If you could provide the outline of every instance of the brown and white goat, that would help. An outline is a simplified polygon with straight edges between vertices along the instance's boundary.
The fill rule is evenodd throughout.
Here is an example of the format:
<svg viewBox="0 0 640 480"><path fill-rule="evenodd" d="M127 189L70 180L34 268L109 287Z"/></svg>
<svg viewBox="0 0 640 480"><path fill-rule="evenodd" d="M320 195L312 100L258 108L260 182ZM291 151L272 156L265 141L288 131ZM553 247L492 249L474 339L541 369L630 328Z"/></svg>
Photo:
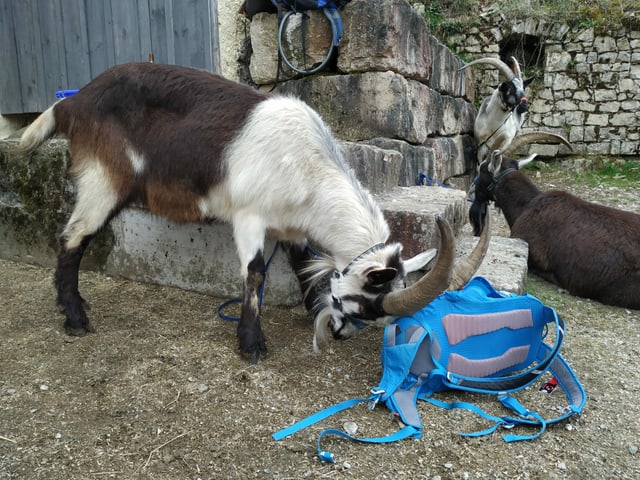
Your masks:
<svg viewBox="0 0 640 480"><path fill-rule="evenodd" d="M264 242L267 235L303 246L309 238L329 253L309 263L304 274L318 277L332 271L330 293L322 295L316 318L316 338L323 339L329 326L337 339L352 336L356 323L368 324L415 312L448 287L452 279L464 283L480 264L476 257L453 269L455 244L450 228L444 220L437 221L442 243L433 269L410 287L403 289L406 274L416 270L433 257L433 252L424 252L409 260L402 260L400 243L388 243L389 229L382 212L345 163L339 145L317 113L300 100L281 96L270 96L203 71L183 67L144 63L133 63L113 67L94 79L76 94L53 105L26 130L21 139L21 149L31 151L56 132L70 139L70 169L77 188L77 201L61 238L61 247L55 279L58 303L66 315L65 328L72 336L95 331L87 318L78 289L78 270L83 253L94 234L131 202L144 203L150 212L180 222L195 222L214 217L231 223L244 280L242 309L237 331L241 351L255 361L267 349L260 323L259 288L265 276Z"/></svg>
<svg viewBox="0 0 640 480"><path fill-rule="evenodd" d="M533 272L565 289L573 295L593 299L606 304L636 309L640 309L640 215L588 202L564 191L555 190L543 192L519 168L533 160L534 155L519 162L495 151L490 159L481 166L479 176L475 179L474 200L470 210L470 219L476 235L481 230L489 202L494 201L496 206L502 210L511 230L511 237L524 239L529 247L528 265ZM527 141L537 141L533 134L517 138L512 145L513 151Z"/></svg>
<svg viewBox="0 0 640 480"><path fill-rule="evenodd" d="M515 58L511 56L512 68L497 57L485 57L471 62L463 66L460 70L479 64L487 64L495 66L507 79L496 87L491 96L485 98L482 102L474 123L474 136L476 143L476 154L479 165L485 160L489 153L495 150L505 150L518 134L525 119L525 115L528 110L528 103L525 93L525 89L534 78L523 79L519 63Z"/></svg>

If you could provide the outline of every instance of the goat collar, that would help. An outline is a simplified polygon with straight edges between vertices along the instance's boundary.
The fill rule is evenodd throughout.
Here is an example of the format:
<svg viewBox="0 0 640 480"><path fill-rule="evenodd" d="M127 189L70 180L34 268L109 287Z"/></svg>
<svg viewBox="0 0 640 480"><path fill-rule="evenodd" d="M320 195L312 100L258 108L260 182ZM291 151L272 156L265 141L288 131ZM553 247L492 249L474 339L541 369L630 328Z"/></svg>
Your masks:
<svg viewBox="0 0 640 480"><path fill-rule="evenodd" d="M493 192L498 183L507 175L514 172L518 171L518 169L511 167L510 167L499 173L496 176L492 176L492 180L491 184L487 187L488 192Z"/></svg>
<svg viewBox="0 0 640 480"><path fill-rule="evenodd" d="M370 253L378 250L384 247L386 243L379 243L369 248L354 258L342 271L342 275L346 275L353 264L360 259L366 255Z"/></svg>

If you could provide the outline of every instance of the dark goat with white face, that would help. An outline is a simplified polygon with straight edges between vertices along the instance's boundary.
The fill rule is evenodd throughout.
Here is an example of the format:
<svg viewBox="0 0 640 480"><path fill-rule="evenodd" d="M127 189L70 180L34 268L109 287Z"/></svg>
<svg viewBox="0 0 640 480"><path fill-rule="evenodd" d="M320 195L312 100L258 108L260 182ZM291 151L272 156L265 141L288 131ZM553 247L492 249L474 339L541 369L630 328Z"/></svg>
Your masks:
<svg viewBox="0 0 640 480"><path fill-rule="evenodd" d="M461 68L465 69L473 65L486 64L495 66L505 76L506 80L498 85L490 97L484 99L476 117L474 125L474 136L477 147L477 157L478 163L482 163L490 152L497 150L506 150L520 130L525 119L525 115L528 110L528 103L525 93L525 89L534 78L523 79L519 63L511 56L512 68L499 58L487 57L470 62Z"/></svg>
<svg viewBox="0 0 640 480"><path fill-rule="evenodd" d="M555 190L543 192L519 169L534 159L533 155L519 162L506 156L511 154L496 151L488 161L481 165L479 174L475 180L474 201L470 209L470 219L476 236L482 228L490 201L502 210L511 230L511 237L525 239L529 248L528 264L533 272L569 291L573 295L594 299L606 304L636 309L640 309L640 215L588 202L566 192ZM533 133L516 138L512 145L512 151L525 143L554 139L549 134Z"/></svg>
<svg viewBox="0 0 640 480"><path fill-rule="evenodd" d="M22 135L21 148L28 152L56 133L70 139L70 170L77 188L77 202L61 237L61 247L55 279L58 303L66 315L65 330L74 336L93 331L78 291L78 268L84 252L95 233L131 202L144 203L150 212L180 222L196 222L213 217L231 223L244 280L242 310L237 332L241 351L255 362L267 347L260 323L258 292L265 275L264 244L267 235L293 243L301 253L309 238L325 250L328 255L310 262L303 271L317 276L327 272L340 272L331 285L332 292L320 302L322 312L332 312L316 323L316 337L323 339L328 324L337 338L350 337L357 318L369 323L418 310L450 285L455 247L448 223L439 219L437 223L442 242L434 269L409 288L403 289L405 274L417 269L433 257L433 252L426 252L408 261L401 259L401 244L388 242L389 229L382 212L345 163L338 144L318 114L300 100L281 96L270 96L200 70L159 64L135 63L112 67L85 86L75 95L59 101L42 114ZM467 262L459 270L474 272L475 268Z"/></svg>

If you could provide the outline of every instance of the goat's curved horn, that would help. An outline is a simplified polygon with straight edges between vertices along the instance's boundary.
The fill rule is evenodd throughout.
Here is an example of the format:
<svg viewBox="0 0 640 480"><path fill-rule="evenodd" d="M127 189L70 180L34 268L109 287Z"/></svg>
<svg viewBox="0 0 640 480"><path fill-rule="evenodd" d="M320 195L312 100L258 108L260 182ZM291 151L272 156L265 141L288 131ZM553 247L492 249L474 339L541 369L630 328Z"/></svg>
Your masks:
<svg viewBox="0 0 640 480"><path fill-rule="evenodd" d="M467 64L460 68L460 70L464 69L473 65L481 64L483 63L492 65L498 68L505 76L509 80L513 79L516 76L510 67L504 62L498 58L492 57L485 57L480 59L477 59ZM519 65L518 68L519 71Z"/></svg>
<svg viewBox="0 0 640 480"><path fill-rule="evenodd" d="M454 236L450 226L446 221L438 217L436 221L440 234L440 246L434 267L415 283L406 288L390 292L382 299L382 306L385 312L392 315L403 316L411 315L426 305L447 289L450 283L455 257L455 245Z"/></svg>
<svg viewBox="0 0 640 480"><path fill-rule="evenodd" d="M512 56L511 59L513 63L513 70L515 74L516 77L521 79L522 78L522 74L519 63L516 59L516 58Z"/></svg>
<svg viewBox="0 0 640 480"><path fill-rule="evenodd" d="M521 147L532 143L543 142L558 144L563 144L572 150L572 147L568 140L559 135L548 132L529 132L516 136L509 146L501 152L505 157L513 154Z"/></svg>
<svg viewBox="0 0 640 480"><path fill-rule="evenodd" d="M448 290L451 291L458 290L468 283L480 266L485 257L490 242L491 234L491 218L490 209L487 207L483 229L476 245L470 254L455 267Z"/></svg>

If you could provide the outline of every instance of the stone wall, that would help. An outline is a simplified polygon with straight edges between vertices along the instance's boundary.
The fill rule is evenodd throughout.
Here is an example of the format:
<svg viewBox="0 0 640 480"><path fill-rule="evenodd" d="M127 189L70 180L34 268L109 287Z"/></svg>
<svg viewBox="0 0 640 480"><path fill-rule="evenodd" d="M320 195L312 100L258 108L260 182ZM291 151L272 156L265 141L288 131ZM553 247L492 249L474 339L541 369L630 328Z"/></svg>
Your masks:
<svg viewBox="0 0 640 480"><path fill-rule="evenodd" d="M592 28L570 27L566 25L529 20L512 24L499 15L478 17L480 24L444 40L467 61L485 56L501 56L508 58L513 52L520 62L525 62L526 73L537 72L539 77L526 92L530 103L530 113L524 127L528 129L544 130L564 135L570 140L576 152L583 154L606 155L640 155L640 31L597 32ZM499 81L496 69L478 67L475 77L478 99L488 95ZM535 149L542 154L555 155L557 146L541 145Z"/></svg>
<svg viewBox="0 0 640 480"><path fill-rule="evenodd" d="M423 18L404 0L352 0L341 13L344 35L335 59L328 68L315 75L299 78L285 71L278 78L287 80L277 86L276 91L295 94L314 107L342 140L376 145L402 153L404 161L397 185L415 185L416 176L422 172L439 181L466 188L473 161L470 151L472 128L476 111L473 103L472 72L458 72L463 63L445 46L431 34ZM250 27L252 51L249 68L253 82L268 88L277 79L277 15L264 13L254 16ZM311 15L308 28L312 35L308 50L321 57L330 37L329 23L322 14Z"/></svg>

